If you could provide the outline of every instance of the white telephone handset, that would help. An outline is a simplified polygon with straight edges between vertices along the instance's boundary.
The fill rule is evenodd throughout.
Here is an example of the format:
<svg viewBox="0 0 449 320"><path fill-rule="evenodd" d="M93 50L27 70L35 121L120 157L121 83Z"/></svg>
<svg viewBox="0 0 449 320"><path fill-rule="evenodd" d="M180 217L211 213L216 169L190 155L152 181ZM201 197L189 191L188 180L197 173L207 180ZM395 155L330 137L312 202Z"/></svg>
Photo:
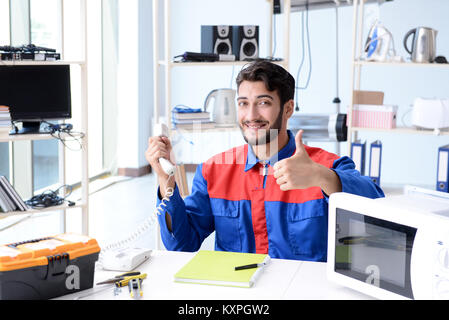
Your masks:
<svg viewBox="0 0 449 320"><path fill-rule="evenodd" d="M171 162L164 158L159 158L159 162L164 172L170 176L174 175L175 171L175 167ZM154 133L155 136L159 136L168 137L169 133L168 132L168 128L165 124L161 123L157 124L155 124Z"/></svg>

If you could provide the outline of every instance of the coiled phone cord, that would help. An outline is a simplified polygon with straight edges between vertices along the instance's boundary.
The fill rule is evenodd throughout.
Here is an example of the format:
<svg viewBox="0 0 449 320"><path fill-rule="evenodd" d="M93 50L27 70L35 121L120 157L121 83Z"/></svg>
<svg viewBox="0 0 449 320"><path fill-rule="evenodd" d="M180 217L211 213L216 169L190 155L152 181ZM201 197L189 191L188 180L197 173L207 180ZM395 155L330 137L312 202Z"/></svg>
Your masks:
<svg viewBox="0 0 449 320"><path fill-rule="evenodd" d="M148 217L142 225L141 225L125 239L109 244L102 248L97 263L97 267L101 268L103 265L103 259L104 253L112 250L116 250L122 248L126 248L130 244L135 241L143 234L153 225L157 222L157 217L163 213L166 206L174 192L174 188L168 187L165 191L165 196L161 200L160 204L159 204L153 214ZM170 175L167 180L167 185L170 181L170 179L175 175Z"/></svg>

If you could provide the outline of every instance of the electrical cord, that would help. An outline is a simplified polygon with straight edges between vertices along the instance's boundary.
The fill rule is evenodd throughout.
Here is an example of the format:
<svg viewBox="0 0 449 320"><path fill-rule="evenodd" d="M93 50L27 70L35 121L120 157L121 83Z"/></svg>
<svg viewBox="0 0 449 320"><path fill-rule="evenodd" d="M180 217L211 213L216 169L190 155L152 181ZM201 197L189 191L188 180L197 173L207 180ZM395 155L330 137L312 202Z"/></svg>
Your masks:
<svg viewBox="0 0 449 320"><path fill-rule="evenodd" d="M82 139L84 138L85 134L81 132L77 132L72 130L74 125L70 124L53 124L44 120L40 121L46 125L47 125L46 129L49 134L56 139L57 139L67 148L72 151L77 151L81 150L83 146L82 143ZM80 148L72 148L66 143L71 141L76 141ZM18 128L15 121L11 120L11 124L17 133L18 132Z"/></svg>
<svg viewBox="0 0 449 320"><path fill-rule="evenodd" d="M275 58L274 57L276 52L277 47L276 30L276 16L274 13L273 18L273 47L273 51L271 57Z"/></svg>
<svg viewBox="0 0 449 320"><path fill-rule="evenodd" d="M82 139L84 138L85 134L81 132L76 132L72 130L73 126L70 124L54 124L44 121L42 122L47 125L51 135L56 139L57 139L67 148L72 151L77 151L81 150L83 146L82 143ZM70 141L75 141L79 144L79 148L70 148L66 143Z"/></svg>
<svg viewBox="0 0 449 320"><path fill-rule="evenodd" d="M72 186L68 185L63 185L57 189L53 191L54 190L47 190L42 193L38 195L34 196L28 200L24 201L27 205L34 209L41 209L61 205L67 200L69 206L75 205L75 202L66 199L72 194ZM64 188L65 190L66 188L70 191L63 197L59 196L59 191Z"/></svg>
<svg viewBox="0 0 449 320"><path fill-rule="evenodd" d="M296 106L295 110L299 112L299 107L298 103L299 99L299 90L304 90L308 88L310 81L312 70L312 62L310 42L309 25L309 1L307 0L306 5L305 24L305 28L304 27L304 10L301 14L301 22L302 26L301 31L302 55L301 61L297 73L297 84L295 88L296 90ZM304 41L304 28L306 30L307 42L308 56L309 64L309 71L306 82L305 86L299 86L299 80L300 72L303 66L305 58Z"/></svg>
<svg viewBox="0 0 449 320"><path fill-rule="evenodd" d="M271 56L268 56L267 59L272 61L276 61L278 60L274 57L276 52L277 46L276 29L276 14L273 14L273 28L272 32L273 36L273 47L272 51Z"/></svg>
<svg viewBox="0 0 449 320"><path fill-rule="evenodd" d="M164 210L166 206L174 192L174 188L168 187L165 191L165 196L161 200L160 204L152 214L133 232L125 239L112 243L102 247L98 260L97 265L98 268L102 268L103 264L103 258L105 253L112 250L115 250L126 247L130 244L135 241L143 234L153 225L157 223L157 216L158 216L165 212ZM170 179L175 175L170 175L167 180L167 185L170 181Z"/></svg>

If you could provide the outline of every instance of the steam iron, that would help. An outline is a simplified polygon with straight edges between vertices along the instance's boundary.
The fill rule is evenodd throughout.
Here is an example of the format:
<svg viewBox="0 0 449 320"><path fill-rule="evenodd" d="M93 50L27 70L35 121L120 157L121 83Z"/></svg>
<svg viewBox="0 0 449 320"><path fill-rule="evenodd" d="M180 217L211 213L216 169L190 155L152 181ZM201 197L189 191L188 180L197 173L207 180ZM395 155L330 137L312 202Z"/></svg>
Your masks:
<svg viewBox="0 0 449 320"><path fill-rule="evenodd" d="M393 43L393 39L392 35L386 28L381 25L379 21L376 21L372 26L369 32L365 45L366 60L373 61L384 62L391 59L391 51L393 52L393 56L395 56L395 52Z"/></svg>

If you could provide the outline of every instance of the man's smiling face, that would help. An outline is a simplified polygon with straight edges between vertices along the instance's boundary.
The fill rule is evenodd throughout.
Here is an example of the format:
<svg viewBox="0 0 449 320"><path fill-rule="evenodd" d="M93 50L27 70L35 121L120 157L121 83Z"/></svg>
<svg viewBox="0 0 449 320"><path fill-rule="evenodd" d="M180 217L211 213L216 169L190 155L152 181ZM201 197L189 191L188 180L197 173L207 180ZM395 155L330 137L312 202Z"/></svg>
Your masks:
<svg viewBox="0 0 449 320"><path fill-rule="evenodd" d="M263 81L244 81L239 85L237 102L238 104L238 120L241 131L246 142L251 145L262 145L270 142L277 137L283 124L283 114L280 99L276 91L268 91Z"/></svg>

